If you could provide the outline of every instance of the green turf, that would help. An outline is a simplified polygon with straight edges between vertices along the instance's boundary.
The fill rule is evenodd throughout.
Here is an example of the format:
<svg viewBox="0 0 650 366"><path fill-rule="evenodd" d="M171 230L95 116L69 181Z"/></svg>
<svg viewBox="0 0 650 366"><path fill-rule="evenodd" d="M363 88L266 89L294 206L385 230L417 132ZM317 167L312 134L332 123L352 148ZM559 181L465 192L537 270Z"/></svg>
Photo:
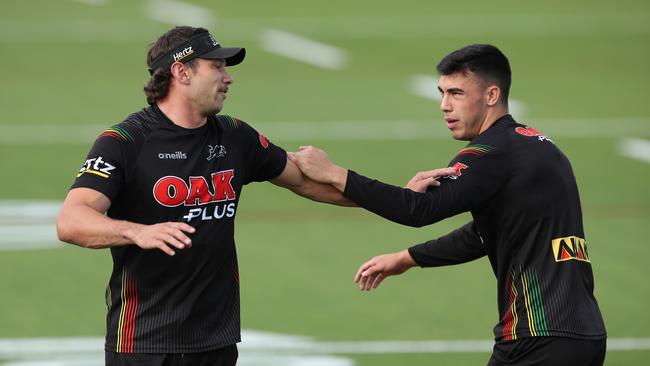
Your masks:
<svg viewBox="0 0 650 366"><path fill-rule="evenodd" d="M222 43L247 46L247 61L231 70L235 79L223 112L241 117L264 132L266 122L334 121L427 120L433 125L442 123L437 103L412 95L408 85L415 74L435 75L435 63L446 53L467 43L493 42L509 55L514 73L511 97L526 104L526 115L517 116L534 126L537 120L573 118L613 120L631 118L650 120L647 104L650 75L650 4L646 1L591 1L503 2L358 1L303 2L283 0L253 5L247 2L190 1L208 8L216 21L211 30ZM356 269L366 259L441 235L469 220L467 214L422 229L404 228L357 209L340 209L306 201L268 183L245 187L236 226L242 285L242 319L244 328L310 336L318 340L378 340L489 339L497 318L495 281L486 259L456 267L411 271L400 278L389 278L376 293L360 293L351 281ZM1 199L63 199L92 142L80 143L21 144L15 126L48 125L82 133L84 126L112 125L146 104L141 90L148 77L144 63L147 45L170 26L145 17L146 2L111 1L98 8L75 1L32 1L0 3L0 36L2 79L0 86L0 127L13 141L0 145ZM586 233L596 281L596 293L611 337L650 337L650 318L646 314L650 294L647 239L650 235L650 164L621 156L616 148L623 137L650 138L650 123L628 133L596 122L592 128L604 130L598 138L551 136L571 159L581 192ZM0 338L62 336L101 336L104 332L104 288L112 266L108 252L84 250L70 246L60 249L0 252ZM267 136L289 150L309 142L325 148L336 162L393 184L403 184L417 171L446 165L462 144L448 139L331 141L314 136L306 141ZM349 57L349 67L338 71L326 70L271 54L261 47L261 35L267 28L289 31L345 49ZM483 365L489 354L346 355L359 365ZM650 357L647 351L609 352L608 365L637 365Z"/></svg>

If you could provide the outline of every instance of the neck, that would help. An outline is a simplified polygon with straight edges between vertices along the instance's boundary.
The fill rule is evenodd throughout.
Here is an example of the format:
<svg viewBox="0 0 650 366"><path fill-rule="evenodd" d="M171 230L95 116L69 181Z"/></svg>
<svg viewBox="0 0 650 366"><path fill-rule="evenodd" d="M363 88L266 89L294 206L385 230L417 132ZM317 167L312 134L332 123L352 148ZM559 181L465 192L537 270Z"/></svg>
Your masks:
<svg viewBox="0 0 650 366"><path fill-rule="evenodd" d="M191 129L203 126L208 119L192 107L191 103L188 102L179 97L172 98L168 95L156 103L159 109L175 124L181 127Z"/></svg>
<svg viewBox="0 0 650 366"><path fill-rule="evenodd" d="M503 106L499 105L494 108L489 109L486 115L479 131L479 134L483 133L486 130L496 122L500 118L509 113L507 106Z"/></svg>

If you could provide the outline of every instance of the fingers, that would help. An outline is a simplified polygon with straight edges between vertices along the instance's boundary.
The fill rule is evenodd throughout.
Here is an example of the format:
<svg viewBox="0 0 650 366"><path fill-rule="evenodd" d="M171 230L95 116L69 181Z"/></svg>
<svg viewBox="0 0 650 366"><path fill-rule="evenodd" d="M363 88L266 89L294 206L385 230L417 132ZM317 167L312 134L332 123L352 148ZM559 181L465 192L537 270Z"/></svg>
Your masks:
<svg viewBox="0 0 650 366"><path fill-rule="evenodd" d="M382 273L378 273L375 277L372 283L372 288L375 289L377 288L382 281L386 278ZM368 288L368 292L370 289L371 288Z"/></svg>
<svg viewBox="0 0 650 366"><path fill-rule="evenodd" d="M455 174L455 169L453 168L443 168L439 169L435 169L430 171L421 172L416 175L420 177L420 179L432 178L436 178L441 177L453 175Z"/></svg>
<svg viewBox="0 0 650 366"><path fill-rule="evenodd" d="M427 178L417 181L411 181L407 186L407 188L411 189L413 191L422 193L426 191L428 187L435 187L440 186L440 182L434 178Z"/></svg>
<svg viewBox="0 0 650 366"><path fill-rule="evenodd" d="M144 226L138 235L135 244L144 249L149 249L156 248L171 256L176 254L174 249L184 249L192 246L192 240L186 235L196 232L195 228L183 222L167 222L153 225Z"/></svg>
<svg viewBox="0 0 650 366"><path fill-rule="evenodd" d="M362 277L366 275L364 272L365 272L370 268L376 264L375 259L376 258L373 258L360 266L355 276L354 282L357 283Z"/></svg>
<svg viewBox="0 0 650 366"><path fill-rule="evenodd" d="M159 249L165 253L170 256L174 256L175 255L175 251L170 248L162 241L158 241L155 245L155 247Z"/></svg>
<svg viewBox="0 0 650 366"><path fill-rule="evenodd" d="M171 235L174 240L182 243L187 246L191 246L192 244L191 239L184 233L193 233L197 230L195 228L185 223L179 222L171 222L172 230L167 234ZM172 245L174 243L168 242ZM178 247L181 248L183 247Z"/></svg>
<svg viewBox="0 0 650 366"><path fill-rule="evenodd" d="M376 288L376 287L381 281L377 282L379 278L383 278L382 269L376 262L374 258L373 259L365 263L360 267L355 276L354 282L359 284L359 289L362 291L368 291L372 288Z"/></svg>

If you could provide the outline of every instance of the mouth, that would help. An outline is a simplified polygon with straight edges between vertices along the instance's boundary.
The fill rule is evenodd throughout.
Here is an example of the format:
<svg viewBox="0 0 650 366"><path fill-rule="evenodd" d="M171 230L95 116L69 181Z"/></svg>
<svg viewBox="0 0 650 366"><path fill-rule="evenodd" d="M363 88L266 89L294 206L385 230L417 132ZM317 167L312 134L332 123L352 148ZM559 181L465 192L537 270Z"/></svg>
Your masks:
<svg viewBox="0 0 650 366"><path fill-rule="evenodd" d="M448 129L454 129L457 125L459 120L451 117L446 117L444 118L447 124Z"/></svg>

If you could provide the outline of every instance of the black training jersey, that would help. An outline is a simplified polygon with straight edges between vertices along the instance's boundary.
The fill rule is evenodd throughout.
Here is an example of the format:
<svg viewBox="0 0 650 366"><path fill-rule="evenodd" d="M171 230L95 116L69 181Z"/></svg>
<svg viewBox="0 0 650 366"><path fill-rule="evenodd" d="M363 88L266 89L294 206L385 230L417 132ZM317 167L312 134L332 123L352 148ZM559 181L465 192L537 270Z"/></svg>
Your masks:
<svg viewBox="0 0 650 366"><path fill-rule="evenodd" d="M204 126L194 129L185 129L174 124L154 105L128 117L125 121L108 129L97 138L72 188L87 187L105 194L112 202L107 214L111 218L146 224L177 221L185 222L197 229L190 236L193 246L176 252L176 256L170 256L159 250L144 250L135 245L111 248L113 271L106 292L108 309L106 351L133 353L191 353L217 349L240 341L239 275L234 239L234 220L243 186L251 182L269 180L279 175L286 166L286 153L244 122L228 116L210 116Z"/></svg>
<svg viewBox="0 0 650 366"><path fill-rule="evenodd" d="M606 336L603 320L593 293L594 287L591 262L583 229L581 208L576 181L569 161L550 139L534 129L517 123L507 114L473 140L455 156L449 165L457 169L455 175L443 179L440 186L425 193L419 193L386 184L349 172L344 195L361 206L395 222L415 226L427 225L462 212L471 211L474 221L444 239L409 249L418 264L428 266L461 263L487 255L498 281L498 301L499 321L494 330L497 342L533 336L557 336L592 339L598 339Z"/></svg>

